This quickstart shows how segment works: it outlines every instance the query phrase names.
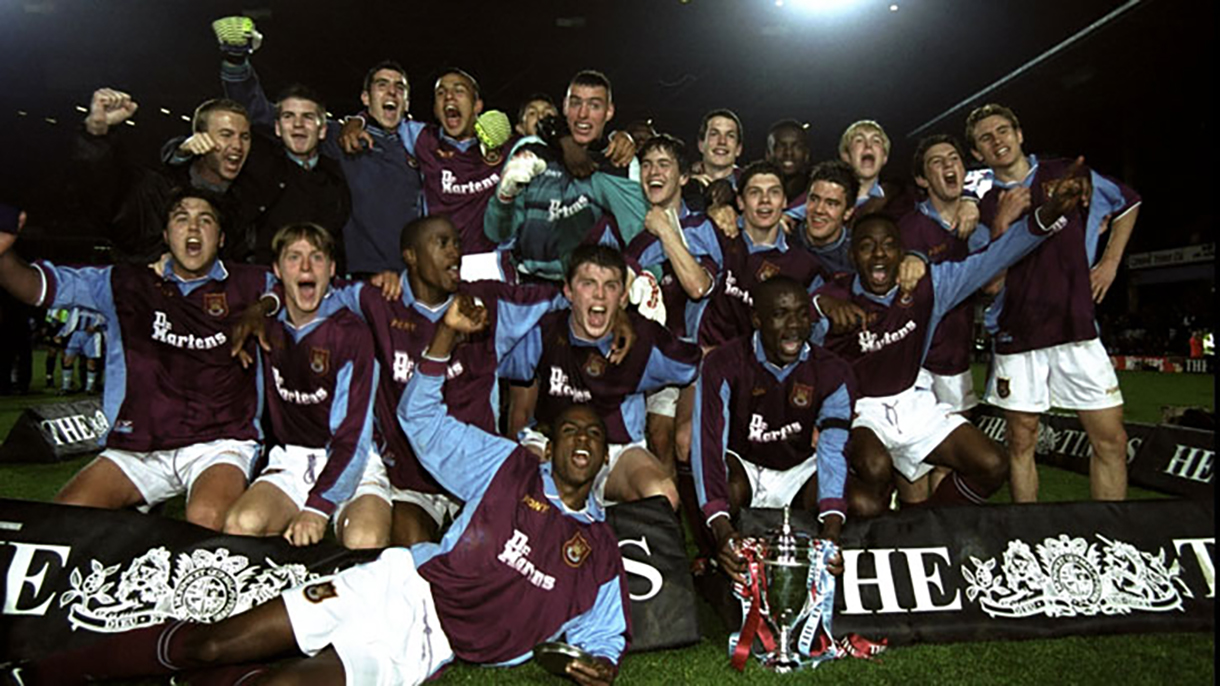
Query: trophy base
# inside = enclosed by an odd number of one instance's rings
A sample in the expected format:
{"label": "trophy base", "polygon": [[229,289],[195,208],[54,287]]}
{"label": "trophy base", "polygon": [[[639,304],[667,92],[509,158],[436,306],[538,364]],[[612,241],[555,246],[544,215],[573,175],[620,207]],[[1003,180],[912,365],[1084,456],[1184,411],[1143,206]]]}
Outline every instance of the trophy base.
{"label": "trophy base", "polygon": [[773,652],[764,657],[762,663],[763,667],[776,673],[790,673],[796,671],[800,668],[800,662],[791,654],[782,654],[777,652]]}

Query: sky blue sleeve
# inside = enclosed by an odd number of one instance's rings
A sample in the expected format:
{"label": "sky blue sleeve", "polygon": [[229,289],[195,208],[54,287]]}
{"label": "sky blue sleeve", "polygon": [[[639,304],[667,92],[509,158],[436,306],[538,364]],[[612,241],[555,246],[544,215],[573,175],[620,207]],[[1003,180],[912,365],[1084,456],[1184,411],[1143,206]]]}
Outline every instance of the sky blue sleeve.
{"label": "sky blue sleeve", "polygon": [[809,339],[810,343],[820,346],[824,346],[825,339],[829,332],[831,321],[826,317],[820,317],[813,322]]}
{"label": "sky blue sleeve", "polygon": [[622,577],[618,576],[604,583],[599,589],[593,607],[567,622],[561,634],[566,634],[567,642],[578,647],[595,656],[606,658],[618,665],[626,644],[625,634],[627,630],[625,610],[623,603]]}
{"label": "sky blue sleeve", "polygon": [[499,299],[497,306],[497,315],[495,337],[495,349],[497,360],[502,360],[526,337],[535,329],[543,316],[559,309],[570,307],[570,303],[560,292],[549,300],[526,303]]}
{"label": "sky blue sleeve", "polygon": [[[636,392],[649,392],[666,386],[675,385],[684,386],[689,384],[696,378],[699,368],[698,362],[692,363],[680,361],[664,353],[661,346],[652,348]],[[694,346],[690,343],[685,343],[686,346]]]}
{"label": "sky blue sleeve", "polygon": [[[52,308],[84,307],[98,312],[105,316],[108,322],[117,322],[117,318],[110,281],[112,267],[85,267],[79,268],[57,267],[47,262],[41,262],[34,265],[43,274],[45,292],[43,305]],[[51,302],[44,302],[48,295],[52,296]]]}
{"label": "sky blue sleeve", "polygon": [[714,516],[728,513],[730,506],[726,458],[728,436],[731,388],[727,380],[705,376],[696,385],[693,413],[690,458],[699,508],[707,522]]}
{"label": "sky blue sleeve", "polygon": [[684,232],[690,254],[695,257],[704,256],[711,257],[716,264],[718,269],[723,269],[724,260],[718,239],[715,234],[718,230],[710,220],[706,220],[702,223],[693,227],[687,227]]}
{"label": "sky blue sleeve", "polygon": [[819,436],[816,451],[817,464],[819,509],[823,512],[837,511],[846,517],[845,486],[847,472],[847,461],[844,451],[847,442],[852,412],[852,400],[846,382],[823,400],[818,417]]}
{"label": "sky blue sleeve", "polygon": [[416,144],[418,137],[425,127],[425,123],[414,120],[405,119],[400,122],[398,129],[398,134],[408,154],[415,156]]}
{"label": "sky blue sleeve", "polygon": [[398,418],[420,462],[445,488],[464,501],[469,501],[481,496],[502,464],[517,446],[515,442],[486,432],[450,416],[442,396],[447,364],[424,358],[408,383],[398,407]]}
{"label": "sky blue sleeve", "polygon": [[1100,243],[1102,223],[1103,219],[1116,219],[1131,208],[1139,204],[1139,200],[1132,191],[1127,190],[1133,197],[1124,194],[1124,188],[1114,181],[1092,170],[1091,173],[1092,192],[1088,209],[1086,228],[1086,248],[1089,265],[1095,264]]}
{"label": "sky blue sleeve", "polygon": [[328,460],[310,493],[305,506],[328,516],[341,504],[352,496],[360,482],[372,445],[373,404],[380,367],[373,356],[371,339],[359,359],[346,361],[336,378],[335,395],[329,418],[330,440],[327,446]]}
{"label": "sky blue sleeve", "polygon": [[990,240],[990,229],[980,223],[976,226],[974,230],[967,239],[968,252],[976,252],[986,247]]}
{"label": "sky blue sleeve", "polygon": [[498,367],[498,376],[517,381],[529,381],[534,378],[542,349],[541,331],[536,327],[526,333],[517,343],[500,361]]}
{"label": "sky blue sleeve", "polygon": [[930,333],[944,314],[984,285],[1001,271],[1015,263],[1034,249],[1046,238],[1047,234],[1035,234],[1030,231],[1029,222],[1033,221],[1034,211],[1012,224],[1002,237],[987,245],[983,250],[971,254],[962,261],[948,261],[930,266],[935,300],[932,319],[928,326]]}
{"label": "sky blue sleeve", "polygon": [[333,299],[333,306],[327,310],[340,308],[349,310],[358,316],[363,320],[367,320],[361,306],[361,300],[365,282],[361,281],[357,281],[338,287],[332,283],[328,292],[329,296],[327,300]]}

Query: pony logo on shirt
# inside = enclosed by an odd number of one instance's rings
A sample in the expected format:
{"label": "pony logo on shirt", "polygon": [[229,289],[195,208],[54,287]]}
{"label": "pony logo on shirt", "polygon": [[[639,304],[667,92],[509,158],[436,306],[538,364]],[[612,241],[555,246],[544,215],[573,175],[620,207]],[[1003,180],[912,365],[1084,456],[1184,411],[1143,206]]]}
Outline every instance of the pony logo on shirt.
{"label": "pony logo on shirt", "polygon": [[210,316],[218,318],[226,317],[229,313],[229,309],[225,293],[215,293],[211,294],[204,294],[203,298],[204,310]]}
{"label": "pony logo on shirt", "polygon": [[330,351],[327,349],[313,347],[315,348],[311,348],[310,361],[310,368],[315,374],[322,375],[326,374],[329,370],[329,365]]}
{"label": "pony logo on shirt", "polygon": [[793,407],[804,409],[809,407],[812,399],[813,390],[811,386],[799,383],[795,383],[792,388],[790,395],[790,402]]}
{"label": "pony logo on shirt", "polygon": [[577,531],[570,539],[564,543],[562,550],[562,556],[565,562],[569,567],[576,568],[580,567],[588,557],[592,550],[591,546],[583,536],[581,532]]}

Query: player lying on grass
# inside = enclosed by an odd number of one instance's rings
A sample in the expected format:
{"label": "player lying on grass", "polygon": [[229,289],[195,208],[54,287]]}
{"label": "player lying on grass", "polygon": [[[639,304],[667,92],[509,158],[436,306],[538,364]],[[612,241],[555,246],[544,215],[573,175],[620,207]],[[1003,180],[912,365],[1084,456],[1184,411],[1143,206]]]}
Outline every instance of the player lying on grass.
{"label": "player lying on grass", "polygon": [[[607,442],[604,424],[588,405],[573,405],[557,417],[546,463],[516,443],[459,421],[448,414],[441,392],[458,337],[477,333],[486,321],[487,311],[462,298],[460,305],[448,309],[403,397],[399,415],[422,463],[469,505],[440,542],[387,550],[376,560],[306,584],[249,611],[214,624],[172,622],[109,637],[88,646],[18,667],[23,683],[65,685],[193,670],[192,683],[246,683],[260,672],[259,682],[325,684],[417,684],[455,658],[482,664],[516,664],[528,659],[535,644],[562,637],[596,657],[595,664],[571,662],[567,673],[581,684],[610,684],[614,679],[628,636],[626,584],[617,542],[590,490],[606,459]],[[295,654],[296,658],[273,667],[259,662]]]}
{"label": "player lying on grass", "polygon": [[700,428],[693,439],[692,452],[699,504],[716,539],[717,560],[728,575],[741,582],[746,565],[736,552],[740,537],[731,520],[742,507],[818,509],[822,538],[837,542],[847,509],[843,491],[848,470],[844,450],[850,428],[855,381],[850,366],[838,356],[808,343],[811,327],[809,299],[804,287],[795,280],[780,275],[753,287],[754,334],[731,340],[707,355],[697,387],[694,425]]}
{"label": "player lying on grass", "polygon": [[[1063,217],[1087,195],[1088,180],[1074,168],[1060,182],[1056,194],[1029,217],[1014,223],[1000,239],[962,261],[931,265],[931,278],[920,281],[911,293],[899,292],[896,271],[905,251],[896,223],[881,214],[862,217],[852,233],[852,252],[857,268],[856,276],[840,277],[817,292],[815,302],[829,315],[818,320],[813,339],[852,363],[859,389],[848,458],[852,469],[847,488],[849,514],[875,517],[888,507],[894,471],[913,482],[940,464],[955,472],[943,480],[927,502],[931,504],[982,503],[1007,480],[1007,462],[1001,449],[949,406],[938,404],[929,387],[919,383],[920,369],[939,320],[956,305],[1005,268],[1022,258],[1067,222]],[[1014,194],[1008,198],[1012,217],[1020,214],[1028,200],[1028,194]]]}
{"label": "player lying on grass", "polygon": [[[343,515],[369,460],[381,460],[372,447],[372,407],[378,372],[370,330],[358,317],[343,309],[321,310],[335,271],[333,236],[317,224],[291,224],[280,229],[270,243],[277,257],[273,269],[283,286],[283,308],[266,328],[270,349],[262,352],[263,379],[272,434],[279,443],[271,448],[267,466],[226,516],[225,533],[243,535],[283,535],[293,545],[310,545],[322,540],[330,516],[347,523],[338,530],[340,540],[350,548],[388,540],[388,523],[344,519]],[[380,525],[387,531],[360,532],[358,527]]]}
{"label": "player lying on grass", "polygon": [[245,489],[250,468],[258,449],[256,372],[232,363],[228,335],[240,316],[269,287],[270,275],[265,269],[216,259],[224,240],[222,216],[211,193],[190,188],[172,197],[162,237],[170,252],[159,274],[142,265],[66,268],[43,262],[31,267],[10,250],[16,234],[0,233],[0,285],[26,304],[51,307],[84,306],[104,314],[107,350],[103,409],[111,429],[104,438],[105,450],[71,479],[54,498],[59,503],[116,509],[136,505],[150,506],[186,492],[186,520],[219,531],[226,513]]}

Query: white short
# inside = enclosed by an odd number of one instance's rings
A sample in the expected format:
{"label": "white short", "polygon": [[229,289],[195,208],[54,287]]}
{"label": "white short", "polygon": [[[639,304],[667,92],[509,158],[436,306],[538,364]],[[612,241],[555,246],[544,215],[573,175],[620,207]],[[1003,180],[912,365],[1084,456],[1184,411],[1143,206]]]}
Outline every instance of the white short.
{"label": "white short", "polygon": [[298,647],[310,657],[331,645],[344,665],[346,683],[373,686],[386,686],[421,683],[454,658],[452,650],[438,618],[429,583],[418,574],[409,550],[403,548],[388,548],[375,561],[358,565],[287,591],[282,595]]}
{"label": "white short", "polygon": [[506,281],[501,266],[502,253],[498,251],[467,254],[462,255],[460,266],[460,277],[463,282],[485,280]]}
{"label": "white short", "polygon": [[802,488],[817,471],[816,453],[812,455],[803,462],[786,470],[773,470],[753,463],[732,452],[727,452],[738,459],[749,481],[752,496],[749,507],[760,508],[780,508],[791,504]]}
{"label": "white short", "polygon": [[204,471],[215,465],[230,464],[239,468],[248,478],[258,453],[258,444],[253,441],[242,441],[230,439],[219,439],[210,442],[190,445],[177,449],[146,452],[135,452],[109,448],[99,455],[113,462],[139,490],[144,500],[143,510],[183,493],[189,495],[195,482]]}
{"label": "white short", "polygon": [[995,355],[985,397],[987,403],[1009,410],[1034,413],[1044,412],[1053,407],[1074,410],[1097,410],[1121,406],[1123,399],[1112,363],[1100,340],[1094,339],[1019,353]]}
{"label": "white short", "polygon": [[[608,455],[607,463],[597,475],[593,489],[595,495],[598,501],[603,507],[615,504],[615,501],[608,500],[605,495],[605,489],[609,476],[622,454],[630,449],[637,448],[647,451],[646,441],[638,441],[627,444],[610,444],[607,449]],[[532,428],[526,428],[521,431],[519,442],[527,447],[536,447],[544,453],[549,440],[545,435]]]}
{"label": "white short", "polygon": [[303,509],[311,491],[328,461],[328,454],[326,448],[308,448],[300,446],[272,446],[268,456],[268,462],[262,473],[252,482],[269,484],[277,488],[290,498],[299,510]]}
{"label": "white short", "polygon": [[90,359],[100,359],[102,355],[102,333],[89,333],[83,330],[73,332],[70,336],[64,349],[64,354],[73,357],[81,355]]}
{"label": "white short", "polygon": [[966,412],[979,404],[979,399],[974,389],[973,375],[970,370],[954,375],[940,375],[925,369],[921,369],[916,385],[930,387],[937,401],[951,406],[955,412]]}
{"label": "white short", "polygon": [[669,386],[653,392],[646,395],[646,413],[653,414],[674,418],[676,415],[676,408],[680,391],[679,387],[673,386]]}
{"label": "white short", "polygon": [[917,384],[895,395],[875,398],[861,398],[856,401],[856,416],[852,424],[853,428],[868,428],[875,434],[889,452],[895,468],[908,480],[914,481],[931,470],[934,466],[924,462],[926,457],[957,428],[968,421],[946,404],[938,403],[930,388]]}
{"label": "white short", "polygon": [[370,457],[360,481],[352,497],[352,502],[365,494],[378,497],[392,505],[396,502],[408,502],[416,505],[425,511],[438,527],[443,527],[447,519],[451,521],[456,518],[462,507],[460,502],[446,495],[438,493],[427,493],[394,487],[390,482],[383,460],[374,452]]}

